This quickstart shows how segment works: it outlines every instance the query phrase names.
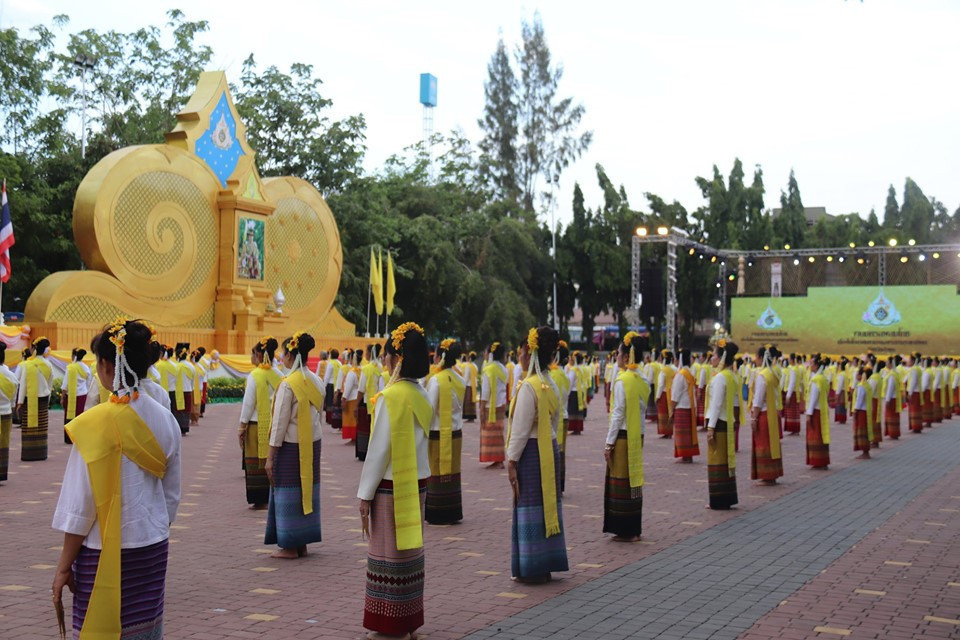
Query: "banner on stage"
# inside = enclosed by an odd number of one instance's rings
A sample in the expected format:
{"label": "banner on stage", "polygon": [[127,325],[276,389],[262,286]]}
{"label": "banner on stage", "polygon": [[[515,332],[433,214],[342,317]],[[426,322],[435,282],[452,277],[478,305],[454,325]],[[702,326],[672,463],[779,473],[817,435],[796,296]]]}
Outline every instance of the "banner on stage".
{"label": "banner on stage", "polygon": [[771,265],[771,297],[777,298],[781,297],[782,287],[782,263],[778,262],[773,262]]}
{"label": "banner on stage", "polygon": [[920,352],[933,355],[952,355],[960,353],[960,298],[954,285],[933,285],[929,286],[852,287],[809,287],[807,296],[759,298],[736,298],[732,299],[732,337],[744,351],[754,352],[764,344],[773,343],[786,353],[858,354],[870,350],[877,354]]}

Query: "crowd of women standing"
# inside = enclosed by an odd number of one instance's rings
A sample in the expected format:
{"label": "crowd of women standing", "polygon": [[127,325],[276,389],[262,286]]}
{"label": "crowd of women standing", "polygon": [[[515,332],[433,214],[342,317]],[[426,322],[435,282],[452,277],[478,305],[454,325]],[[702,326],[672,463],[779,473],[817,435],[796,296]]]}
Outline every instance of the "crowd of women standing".
{"label": "crowd of women standing", "polygon": [[[919,354],[884,361],[867,354],[850,362],[797,354],[784,356],[772,344],[745,358],[729,340],[696,357],[688,350],[642,354],[639,334],[627,333],[604,365],[569,349],[552,327],[533,328],[514,353],[498,342],[489,346],[478,367],[455,340],[442,340],[431,355],[423,328],[409,321],[394,330],[384,344],[344,353],[322,351],[314,372],[308,366],[316,340],[302,331],[282,341],[266,336],[253,347],[237,433],[250,508],[268,510],[264,544],[278,545],[274,557],[294,560],[308,555],[308,545],[320,542],[320,462],[324,422],[351,443],[362,466],[357,494],[363,533],[369,537],[363,625],[373,637],[410,637],[424,624],[424,524],[452,524],[464,519],[460,480],[464,421],[480,420],[479,462],[506,468],[513,499],[511,573],[514,580],[537,584],[568,568],[561,497],[565,487],[565,456],[571,436],[581,432],[590,400],[602,387],[609,419],[603,454],[606,461],[603,530],[618,541],[633,542],[642,535],[644,420],[655,420],[660,438],[673,438],[676,461],[687,464],[700,455],[698,429],[706,430],[709,509],[728,509],[737,504],[736,462],[741,418],[751,420],[751,478],[767,485],[783,475],[781,438],[800,431],[800,415],[807,415],[807,463],[817,469],[829,465],[829,410],[850,407],[854,415],[854,447],[865,455],[882,441],[881,422],[888,437],[899,438],[899,411],[921,397],[920,425],[960,412],[960,380],[954,360],[922,366]],[[60,602],[64,585],[75,592],[73,626],[75,636],[162,638],[163,591],[169,533],[180,499],[180,441],[203,408],[199,359],[186,345],[164,348],[145,324],[120,318],[93,339],[97,376],[80,365],[85,353],[77,351],[67,372],[66,435],[73,444],[53,525],[66,536],[53,587],[54,603]],[[42,358],[49,344],[39,340],[16,381],[26,429],[46,424],[43,381],[50,382]],[[15,379],[0,369],[0,392],[9,391]],[[86,382],[91,400],[79,401]]]}

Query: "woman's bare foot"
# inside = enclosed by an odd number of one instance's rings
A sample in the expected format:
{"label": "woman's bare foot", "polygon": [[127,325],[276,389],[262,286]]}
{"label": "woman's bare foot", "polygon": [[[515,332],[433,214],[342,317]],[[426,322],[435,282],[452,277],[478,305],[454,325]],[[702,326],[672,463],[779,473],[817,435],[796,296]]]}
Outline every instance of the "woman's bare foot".
{"label": "woman's bare foot", "polygon": [[504,466],[503,462],[494,462],[487,466],[487,468],[494,469],[500,469],[504,468]]}
{"label": "woman's bare foot", "polygon": [[611,540],[618,542],[633,542],[640,541],[641,537],[639,536],[630,537],[622,536],[614,536]]}
{"label": "woman's bare foot", "polygon": [[249,506],[249,509],[252,510],[256,511],[260,511],[268,509],[268,504],[264,504],[260,503],[262,504],[254,504]]}
{"label": "woman's bare foot", "polygon": [[299,556],[297,550],[287,549],[280,549],[269,556],[273,558],[284,559],[297,559]]}

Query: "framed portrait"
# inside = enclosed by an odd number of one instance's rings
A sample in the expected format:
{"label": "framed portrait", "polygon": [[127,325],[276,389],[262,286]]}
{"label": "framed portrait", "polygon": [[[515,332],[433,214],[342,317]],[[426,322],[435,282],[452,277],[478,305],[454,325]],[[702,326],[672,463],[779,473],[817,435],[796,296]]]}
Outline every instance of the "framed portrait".
{"label": "framed portrait", "polygon": [[265,244],[264,237],[265,224],[263,220],[239,217],[238,222],[238,241],[237,276],[242,279],[262,281],[264,277],[264,248]]}

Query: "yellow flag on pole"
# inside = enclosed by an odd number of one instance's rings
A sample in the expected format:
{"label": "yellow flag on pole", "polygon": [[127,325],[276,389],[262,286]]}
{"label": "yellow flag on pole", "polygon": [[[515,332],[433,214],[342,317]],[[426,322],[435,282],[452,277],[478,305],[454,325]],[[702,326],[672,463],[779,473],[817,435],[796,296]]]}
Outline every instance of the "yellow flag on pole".
{"label": "yellow flag on pole", "polygon": [[373,298],[375,308],[377,315],[382,315],[384,303],[383,296],[382,257],[378,260],[371,247],[371,278]]}
{"label": "yellow flag on pole", "polygon": [[392,260],[392,254],[388,253],[386,291],[386,311],[387,315],[391,315],[394,307],[394,299],[396,291],[394,272],[394,268]]}

